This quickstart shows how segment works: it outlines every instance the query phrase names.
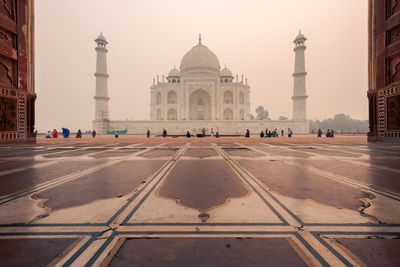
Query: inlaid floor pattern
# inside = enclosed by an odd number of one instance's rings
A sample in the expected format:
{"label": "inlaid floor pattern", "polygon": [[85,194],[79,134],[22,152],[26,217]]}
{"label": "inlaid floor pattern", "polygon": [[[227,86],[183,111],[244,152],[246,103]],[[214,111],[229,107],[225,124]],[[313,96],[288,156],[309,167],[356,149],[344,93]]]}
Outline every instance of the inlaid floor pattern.
{"label": "inlaid floor pattern", "polygon": [[383,144],[333,144],[246,142],[246,139],[235,139],[230,143],[219,143],[207,138],[200,144],[181,141],[174,143],[155,143],[151,141],[131,144],[29,145],[0,145],[0,266],[6,266],[215,266],[364,266],[400,266],[400,146]]}

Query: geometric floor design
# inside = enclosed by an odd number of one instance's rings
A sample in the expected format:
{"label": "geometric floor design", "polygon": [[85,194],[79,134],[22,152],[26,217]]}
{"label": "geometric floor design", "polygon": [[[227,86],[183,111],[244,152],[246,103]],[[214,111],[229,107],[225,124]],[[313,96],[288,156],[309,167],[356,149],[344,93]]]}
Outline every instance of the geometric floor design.
{"label": "geometric floor design", "polygon": [[65,144],[0,145],[0,266],[258,266],[262,265],[281,266],[400,266],[400,145],[381,144],[285,142],[251,138],[201,139],[152,138],[142,142],[97,144],[93,143]]}

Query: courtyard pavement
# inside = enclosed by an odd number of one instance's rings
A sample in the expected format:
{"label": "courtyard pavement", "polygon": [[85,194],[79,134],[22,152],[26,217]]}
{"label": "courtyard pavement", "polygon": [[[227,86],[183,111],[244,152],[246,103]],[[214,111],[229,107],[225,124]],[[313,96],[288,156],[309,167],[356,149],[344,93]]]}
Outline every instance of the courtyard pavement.
{"label": "courtyard pavement", "polygon": [[50,139],[38,138],[38,144],[0,145],[0,266],[263,266],[400,266],[400,144],[366,143],[366,136],[339,136],[332,139],[303,136],[272,138],[173,138],[120,136],[119,140],[106,135],[94,138],[85,135],[82,139]]}

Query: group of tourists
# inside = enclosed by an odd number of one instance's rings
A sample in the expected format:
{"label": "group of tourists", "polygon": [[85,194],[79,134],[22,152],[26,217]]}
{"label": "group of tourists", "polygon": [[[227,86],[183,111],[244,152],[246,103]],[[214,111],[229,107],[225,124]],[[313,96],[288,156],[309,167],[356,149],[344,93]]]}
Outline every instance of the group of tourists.
{"label": "group of tourists", "polygon": [[[334,130],[332,129],[327,129],[327,131],[325,135],[328,138],[333,138],[334,136]],[[321,129],[318,129],[317,137],[320,138],[321,138],[323,133]]]}
{"label": "group of tourists", "polygon": [[[197,134],[197,137],[204,138],[206,137],[206,129],[204,128],[202,128],[200,133]],[[211,127],[210,136],[213,137],[219,138],[220,136],[219,132],[216,132],[214,135],[214,131]],[[189,130],[187,131],[186,131],[185,135],[187,138],[191,138],[192,136],[191,132]],[[167,137],[168,134],[166,129],[163,129],[162,134],[162,135],[164,138]],[[146,137],[149,138],[150,138],[151,134],[151,132],[149,128],[146,133]]]}
{"label": "group of tourists", "polygon": [[[267,138],[273,137],[278,138],[279,136],[278,128],[277,130],[276,127],[273,131],[266,129],[265,132],[263,131],[260,132],[260,137],[262,138],[266,137]],[[287,134],[289,138],[292,137],[293,132],[289,127],[288,129]],[[285,135],[283,128],[280,132],[282,137]]]}
{"label": "group of tourists", "polygon": [[[47,138],[58,138],[59,134],[57,130],[55,129],[52,130],[54,131],[48,131],[45,136]],[[63,138],[69,138],[70,134],[70,130],[67,128],[62,128],[62,132]],[[78,138],[82,138],[82,132],[79,128],[78,130],[75,137]],[[92,131],[91,133],[93,138],[95,138],[96,134],[96,131]]]}

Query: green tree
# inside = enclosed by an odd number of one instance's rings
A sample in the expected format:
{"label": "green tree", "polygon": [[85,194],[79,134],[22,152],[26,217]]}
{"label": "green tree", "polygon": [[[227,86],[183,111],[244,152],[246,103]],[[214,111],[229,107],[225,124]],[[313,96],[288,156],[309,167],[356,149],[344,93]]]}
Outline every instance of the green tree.
{"label": "green tree", "polygon": [[316,131],[320,129],[325,132],[328,129],[332,129],[336,131],[345,132],[351,132],[355,133],[360,132],[368,132],[368,120],[360,120],[352,119],[349,115],[343,114],[336,114],[333,118],[329,118],[322,121],[316,120],[315,121],[311,120],[310,123],[310,129]]}
{"label": "green tree", "polygon": [[256,114],[256,119],[259,120],[267,120],[271,119],[269,117],[269,112],[267,110],[266,111],[262,105],[259,105],[256,109],[256,111],[255,109],[257,116]]}
{"label": "green tree", "polygon": [[283,115],[279,116],[279,120],[288,120],[288,117],[282,116]]}

